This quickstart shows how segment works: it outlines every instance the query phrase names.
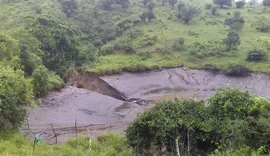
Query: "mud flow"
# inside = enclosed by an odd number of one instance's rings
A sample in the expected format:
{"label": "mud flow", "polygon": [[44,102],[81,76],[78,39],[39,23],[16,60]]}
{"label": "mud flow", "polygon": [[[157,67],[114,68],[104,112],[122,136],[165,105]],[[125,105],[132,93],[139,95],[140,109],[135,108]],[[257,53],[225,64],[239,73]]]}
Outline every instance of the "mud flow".
{"label": "mud flow", "polygon": [[[20,130],[25,136],[32,137],[36,134],[42,133],[42,140],[52,144],[56,142],[55,133],[56,133],[58,142],[65,141],[67,138],[82,135],[90,135],[94,137],[103,133],[112,132],[119,133],[123,133],[129,124],[136,118],[138,113],[142,112],[146,109],[152,107],[155,100],[178,98],[187,98],[204,99],[213,95],[218,88],[224,88],[228,85],[244,90],[250,91],[252,94],[269,98],[270,96],[270,79],[269,75],[256,73],[251,74],[246,77],[228,77],[220,73],[216,72],[215,73],[201,70],[194,70],[183,67],[182,68],[166,69],[159,71],[153,71],[142,73],[123,73],[118,75],[99,77],[92,73],[86,73],[82,76],[76,73],[72,73],[68,82],[67,87],[59,91],[53,91],[43,99],[43,103],[29,112],[28,119]],[[52,129],[52,125],[55,132]]]}

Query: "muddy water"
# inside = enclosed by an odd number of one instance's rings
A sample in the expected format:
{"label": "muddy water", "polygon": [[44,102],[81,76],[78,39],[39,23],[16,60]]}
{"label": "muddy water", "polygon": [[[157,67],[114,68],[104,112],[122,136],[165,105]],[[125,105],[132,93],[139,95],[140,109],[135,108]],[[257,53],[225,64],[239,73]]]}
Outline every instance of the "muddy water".
{"label": "muddy water", "polygon": [[270,76],[265,74],[253,73],[246,77],[229,77],[220,73],[216,73],[207,71],[189,69],[184,67],[182,68],[166,69],[159,71],[154,71],[142,73],[123,73],[119,75],[107,76],[101,78],[121,92],[128,98],[152,99],[160,99],[168,97],[196,97],[202,99],[208,98],[214,94],[218,88],[224,88],[229,85],[242,90],[247,90],[253,94],[270,98]]}
{"label": "muddy water", "polygon": [[[58,135],[58,142],[63,141],[69,137],[75,137],[76,133],[75,126],[75,120],[77,120],[77,131],[78,135],[90,135],[94,137],[102,133],[111,132],[123,133],[125,129],[136,117],[139,112],[143,112],[147,108],[154,106],[143,102],[146,101],[159,100],[165,98],[195,98],[204,99],[213,95],[217,88],[223,88],[229,85],[244,90],[248,90],[253,94],[270,98],[270,76],[265,74],[254,73],[247,77],[241,78],[233,77],[229,77],[222,74],[199,70],[188,69],[184,68],[165,69],[160,71],[153,71],[141,73],[124,73],[117,75],[100,77],[103,81],[96,81],[109,84],[103,84],[101,89],[98,88],[99,84],[90,85],[85,89],[81,89],[74,87],[66,87],[59,92],[57,91],[51,92],[48,96],[43,99],[43,103],[29,113],[28,119],[29,129],[26,123],[21,130],[23,134],[32,137],[36,134],[43,132],[42,139],[50,143],[55,143],[55,137],[51,125],[53,125],[55,131]],[[130,100],[124,101],[120,100],[113,97],[124,97]],[[90,86],[95,86],[94,90],[98,90],[100,93],[92,92]],[[107,94],[113,90],[117,90],[114,94]],[[109,86],[106,91],[105,86]],[[88,81],[87,78],[83,80]],[[114,95],[111,97],[107,95]]]}

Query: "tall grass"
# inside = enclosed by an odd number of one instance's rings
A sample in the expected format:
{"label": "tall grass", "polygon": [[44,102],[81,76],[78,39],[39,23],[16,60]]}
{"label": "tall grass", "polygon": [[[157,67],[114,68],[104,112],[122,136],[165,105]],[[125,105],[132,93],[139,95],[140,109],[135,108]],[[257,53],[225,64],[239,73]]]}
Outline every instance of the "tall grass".
{"label": "tall grass", "polygon": [[[66,142],[62,144],[56,145],[49,145],[42,143],[38,145],[33,154],[33,141],[27,139],[17,133],[9,132],[11,133],[4,132],[0,132],[0,155],[3,156],[61,156],[87,156],[89,151],[89,137],[79,137],[76,139],[71,139]],[[133,156],[128,146],[124,137],[116,134],[106,134],[100,136],[92,142],[92,155],[95,156]]]}

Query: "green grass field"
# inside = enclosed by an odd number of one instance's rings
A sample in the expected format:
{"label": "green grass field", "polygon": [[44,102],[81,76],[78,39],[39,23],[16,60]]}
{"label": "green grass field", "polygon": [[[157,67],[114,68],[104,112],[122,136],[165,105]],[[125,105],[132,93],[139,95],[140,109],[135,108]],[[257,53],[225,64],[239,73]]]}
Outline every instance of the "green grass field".
{"label": "green grass field", "polygon": [[[193,68],[203,68],[205,64],[212,64],[222,69],[226,69],[227,65],[233,62],[246,65],[251,71],[258,72],[270,72],[270,62],[267,60],[259,63],[249,62],[246,61],[247,55],[249,51],[255,48],[259,48],[257,40],[264,36],[269,36],[270,33],[263,33],[258,31],[252,24],[256,23],[256,18],[263,15],[269,19],[269,8],[266,9],[261,6],[250,6],[247,4],[243,9],[238,9],[234,7],[230,8],[218,9],[218,16],[212,16],[209,10],[204,9],[205,2],[211,2],[210,0],[206,1],[195,0],[193,5],[199,6],[202,10],[199,16],[198,16],[189,24],[185,24],[177,18],[169,19],[170,14],[175,15],[177,14],[177,7],[175,7],[173,11],[170,6],[156,6],[155,11],[156,19],[148,23],[138,25],[137,28],[143,30],[144,34],[138,37],[132,42],[132,46],[135,47],[136,52],[150,52],[153,58],[142,60],[136,54],[119,54],[117,53],[100,57],[99,62],[93,67],[87,69],[89,70],[103,74],[105,73],[109,74],[116,73],[123,70],[127,67],[135,66],[134,64],[143,66],[147,69],[150,69],[160,67],[173,67],[183,65]],[[239,34],[240,35],[241,43],[235,51],[233,51],[231,55],[221,56],[211,56],[203,58],[195,58],[186,51],[181,52],[173,50],[171,47],[173,42],[180,37],[185,38],[185,45],[190,45],[195,42],[206,43],[211,40],[214,41],[220,41],[225,38],[230,29],[229,27],[224,25],[224,20],[228,17],[232,17],[235,11],[241,12],[241,16],[245,18],[245,23],[244,27]],[[144,36],[151,36],[149,37],[157,36],[158,40],[153,46],[141,47],[138,45]],[[159,50],[164,48],[164,41],[167,40],[169,47],[165,55],[158,51]],[[142,10],[142,8],[136,10],[137,6],[132,5],[135,9],[131,9],[131,14],[138,14],[138,10]],[[123,36],[116,39],[116,41],[124,38],[127,36]],[[205,24],[215,21],[218,24]],[[226,14],[228,13],[232,14],[229,16]]]}
{"label": "green grass field", "polygon": [[[89,146],[89,137],[78,137],[78,139],[71,139],[66,142],[62,144],[54,145],[48,145],[42,142],[37,146],[33,152],[33,141],[26,139],[22,136],[16,133],[6,133],[0,132],[0,155],[3,156],[84,156],[88,155],[90,147]],[[100,136],[95,140],[92,141],[92,155],[95,156],[132,156],[131,152],[127,145],[126,141],[124,137],[116,134],[107,134]]]}

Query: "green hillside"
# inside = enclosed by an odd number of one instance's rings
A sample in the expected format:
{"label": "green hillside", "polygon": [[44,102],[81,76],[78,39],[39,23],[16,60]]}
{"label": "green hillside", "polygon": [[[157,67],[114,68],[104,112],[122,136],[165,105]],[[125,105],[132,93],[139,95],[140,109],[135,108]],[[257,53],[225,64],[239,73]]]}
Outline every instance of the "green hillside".
{"label": "green hillside", "polygon": [[[0,155],[32,155],[32,141],[27,140],[20,136],[17,131],[25,117],[28,108],[39,103],[41,98],[54,89],[62,88],[68,78],[68,71],[75,70],[79,72],[90,71],[103,75],[108,75],[118,73],[122,71],[136,72],[167,67],[186,66],[192,68],[215,70],[221,70],[230,75],[239,76],[244,76],[251,72],[270,72],[269,52],[270,48],[270,0],[264,0],[261,6],[253,0],[249,3],[237,2],[230,0],[115,0],[0,0],[0,133]],[[88,153],[87,137],[71,141],[64,144],[51,146],[43,144],[39,146],[36,155],[84,155]],[[109,143],[98,140],[94,143],[95,155],[119,155],[122,151],[122,155],[132,155],[124,137],[111,135],[104,137]],[[254,111],[258,108],[261,112],[255,118],[248,116],[240,121],[250,124],[248,128],[255,123],[262,127],[265,131],[260,133],[256,126],[261,138],[269,138],[269,127],[268,112],[263,112],[264,107],[257,103],[255,98]],[[258,148],[246,147],[244,143],[239,146],[235,153],[250,153],[254,150],[264,154],[269,153],[269,140],[260,139],[266,142],[259,143]],[[223,147],[222,146],[215,145],[217,155],[223,155],[217,151]],[[269,102],[263,101],[267,107]],[[245,109],[253,109],[253,105]],[[15,133],[10,133],[6,131],[15,131]],[[159,139],[157,144],[162,145]],[[239,115],[239,109],[235,115]],[[247,113],[254,113],[252,110]],[[223,104],[227,104],[226,100]]]}

